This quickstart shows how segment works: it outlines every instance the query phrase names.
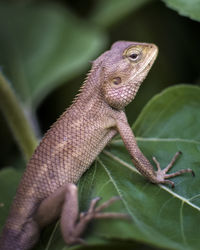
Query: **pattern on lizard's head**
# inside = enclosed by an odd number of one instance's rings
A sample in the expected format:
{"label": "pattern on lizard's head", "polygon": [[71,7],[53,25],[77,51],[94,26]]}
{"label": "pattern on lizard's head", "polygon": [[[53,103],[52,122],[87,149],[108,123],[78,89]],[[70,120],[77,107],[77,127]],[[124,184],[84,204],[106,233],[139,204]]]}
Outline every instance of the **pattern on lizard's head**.
{"label": "pattern on lizard's head", "polygon": [[102,85],[102,93],[105,100],[108,104],[114,108],[118,109],[122,109],[133,100],[143,80],[144,80],[155,60],[158,52],[158,49],[155,44],[141,43],[120,41],[115,43],[114,43],[110,50],[104,53],[104,58],[101,65],[102,69],[101,79]]}

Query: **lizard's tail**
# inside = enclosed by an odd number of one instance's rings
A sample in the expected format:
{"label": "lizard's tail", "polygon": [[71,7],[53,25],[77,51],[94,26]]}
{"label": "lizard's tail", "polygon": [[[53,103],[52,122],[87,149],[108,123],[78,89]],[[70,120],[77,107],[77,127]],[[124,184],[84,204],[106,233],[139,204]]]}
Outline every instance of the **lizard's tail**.
{"label": "lizard's tail", "polygon": [[[34,202],[30,202],[30,200],[26,200],[24,196],[23,205],[24,206],[19,206],[14,202],[7,220],[0,238],[0,250],[27,250],[33,247],[33,246],[37,241],[39,237],[39,229],[38,225],[34,220],[32,215],[34,214],[36,208],[34,207],[33,209],[33,204],[35,204]],[[16,199],[15,201],[20,201]]]}
{"label": "lizard's tail", "polygon": [[[36,232],[31,231],[31,236],[30,234],[30,230],[29,232],[23,231],[24,232],[19,232],[15,230],[11,229],[9,229],[5,227],[3,230],[3,233],[1,238],[0,239],[0,250],[27,250],[33,247],[33,246],[36,242],[38,239],[38,231]],[[36,236],[37,234],[37,238]]]}
{"label": "lizard's tail", "polygon": [[39,237],[39,232],[37,224],[33,221],[29,221],[28,224],[25,225],[25,230],[20,231],[14,230],[16,229],[9,228],[6,226],[4,227],[1,238],[0,239],[0,250],[26,250],[30,249],[34,246],[37,241]]}

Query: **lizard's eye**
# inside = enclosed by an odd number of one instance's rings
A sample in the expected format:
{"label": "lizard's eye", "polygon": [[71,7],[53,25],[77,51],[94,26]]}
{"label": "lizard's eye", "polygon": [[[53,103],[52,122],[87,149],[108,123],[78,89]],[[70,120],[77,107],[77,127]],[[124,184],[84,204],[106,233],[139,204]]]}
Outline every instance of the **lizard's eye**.
{"label": "lizard's eye", "polygon": [[124,54],[130,61],[134,62],[137,62],[141,59],[142,55],[142,51],[139,49],[134,47],[130,47],[132,48],[128,48],[127,51],[126,49]]}
{"label": "lizard's eye", "polygon": [[139,55],[140,54],[135,53],[131,53],[133,54],[129,55],[129,58],[134,61],[137,60],[137,59]]}
{"label": "lizard's eye", "polygon": [[127,56],[128,56],[129,60],[135,62],[139,61],[141,57],[141,51],[135,49],[135,50],[130,51]]}

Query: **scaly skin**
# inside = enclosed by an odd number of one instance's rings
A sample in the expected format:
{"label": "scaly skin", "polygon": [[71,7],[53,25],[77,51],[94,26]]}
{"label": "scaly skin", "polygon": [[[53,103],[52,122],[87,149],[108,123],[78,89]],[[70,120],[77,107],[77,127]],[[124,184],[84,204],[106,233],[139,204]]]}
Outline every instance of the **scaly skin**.
{"label": "scaly skin", "polygon": [[[53,125],[46,134],[34,153],[28,164],[25,172],[17,191],[8,219],[4,228],[1,243],[0,250],[9,250],[13,249],[22,250],[29,249],[37,242],[39,234],[39,229],[47,224],[54,219],[61,215],[61,227],[64,239],[69,245],[81,241],[80,236],[88,222],[93,218],[100,218],[120,216],[113,213],[109,215],[99,213],[102,208],[95,208],[97,200],[93,200],[87,215],[82,215],[78,223],[76,223],[78,214],[77,191],[75,187],[72,183],[77,183],[82,174],[86,171],[97,156],[116,133],[119,132],[138,170],[152,182],[157,183],[169,183],[167,174],[159,169],[155,172],[152,166],[139,149],[134,136],[128,124],[124,111],[124,107],[134,99],[139,87],[150,69],[157,55],[158,48],[152,44],[130,42],[120,41],[115,43],[109,51],[107,51],[94,61],[92,68],[87,78],[74,102]],[[181,172],[192,172],[188,169]],[[111,202],[107,202],[104,207],[108,206]],[[51,215],[48,215],[48,209]]]}

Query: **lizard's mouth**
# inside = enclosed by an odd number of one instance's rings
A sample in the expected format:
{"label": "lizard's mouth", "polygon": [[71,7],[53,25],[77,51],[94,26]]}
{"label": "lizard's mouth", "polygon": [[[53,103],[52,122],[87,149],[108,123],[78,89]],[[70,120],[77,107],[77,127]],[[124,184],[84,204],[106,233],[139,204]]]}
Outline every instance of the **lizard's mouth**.
{"label": "lizard's mouth", "polygon": [[144,64],[142,68],[141,66],[141,72],[139,69],[139,73],[144,71],[149,68],[150,69],[154,62],[156,58],[158,53],[158,49],[156,45],[154,45],[154,48],[151,54],[148,59]]}

